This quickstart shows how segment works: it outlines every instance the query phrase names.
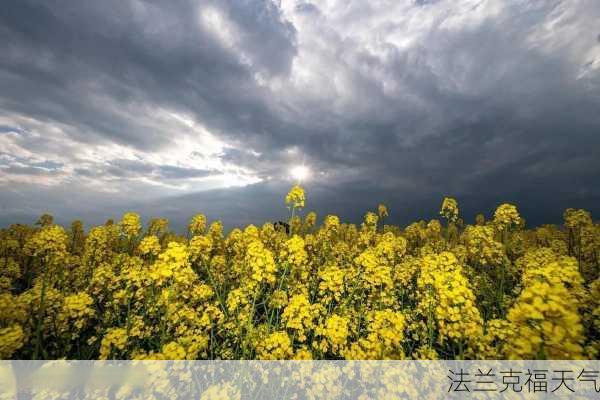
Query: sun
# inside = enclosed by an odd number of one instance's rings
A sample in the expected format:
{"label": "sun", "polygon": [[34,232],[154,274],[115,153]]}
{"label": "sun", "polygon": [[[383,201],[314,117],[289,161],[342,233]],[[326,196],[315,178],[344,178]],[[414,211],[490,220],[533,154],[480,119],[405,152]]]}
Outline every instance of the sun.
{"label": "sun", "polygon": [[310,172],[308,168],[304,165],[299,165],[291,169],[291,174],[293,178],[301,182],[302,181],[307,179],[309,175]]}

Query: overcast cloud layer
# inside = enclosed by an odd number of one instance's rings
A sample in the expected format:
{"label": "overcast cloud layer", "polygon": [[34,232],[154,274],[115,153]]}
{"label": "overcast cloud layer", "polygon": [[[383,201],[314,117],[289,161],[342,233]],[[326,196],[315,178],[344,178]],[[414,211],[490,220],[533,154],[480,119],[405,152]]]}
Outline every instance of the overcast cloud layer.
{"label": "overcast cloud layer", "polygon": [[177,228],[198,211],[232,226],[284,218],[286,211],[282,200],[291,183],[289,168],[304,163],[313,171],[306,184],[309,209],[336,214],[354,222],[381,200],[390,206],[394,223],[435,216],[443,195],[456,196],[468,220],[479,210],[488,214],[501,202],[516,202],[529,223],[558,222],[565,207],[583,207],[600,214],[600,2],[596,0],[535,1],[415,0],[366,1],[334,0],[309,2],[292,0],[138,1],[106,0],[96,2],[8,0],[0,8],[0,223],[27,222],[48,210],[61,222],[82,217],[90,226],[134,208],[145,216],[167,216]]}

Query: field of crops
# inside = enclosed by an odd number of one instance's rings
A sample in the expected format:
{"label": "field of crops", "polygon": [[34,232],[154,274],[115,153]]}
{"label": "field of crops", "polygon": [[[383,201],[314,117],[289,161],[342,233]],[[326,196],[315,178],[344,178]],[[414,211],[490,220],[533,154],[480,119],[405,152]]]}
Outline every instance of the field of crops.
{"label": "field of crops", "polygon": [[141,359],[598,359],[600,347],[600,227],[586,210],[566,209],[562,226],[549,225],[526,229],[515,205],[503,204],[488,219],[480,215],[470,224],[460,218],[457,201],[445,197],[440,209],[440,220],[420,221],[403,227],[384,225],[389,212],[383,204],[374,212],[367,212],[361,225],[345,224],[336,216],[328,214],[318,226],[316,213],[304,211],[306,193],[296,185],[284,199],[290,213],[289,225],[268,223],[233,230],[225,235],[220,221],[209,223],[202,213],[192,217],[186,237],[170,232],[166,219],[152,219],[144,229],[137,213],[127,213],[119,220],[84,231],[82,222],[75,221],[68,229],[54,224],[51,216],[43,215],[35,226],[13,225],[0,231],[0,358]]}

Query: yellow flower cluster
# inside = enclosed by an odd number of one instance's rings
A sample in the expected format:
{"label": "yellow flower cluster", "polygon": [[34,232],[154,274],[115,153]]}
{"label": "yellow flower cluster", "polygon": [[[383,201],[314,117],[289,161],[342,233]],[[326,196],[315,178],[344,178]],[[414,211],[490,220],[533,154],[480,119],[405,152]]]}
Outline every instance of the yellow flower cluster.
{"label": "yellow flower cluster", "polygon": [[85,241],[84,252],[84,262],[88,267],[92,268],[101,264],[110,262],[113,256],[113,240],[111,228],[106,226],[99,226],[91,229]]}
{"label": "yellow flower cluster", "polygon": [[355,263],[361,267],[362,275],[362,279],[364,280],[368,287],[374,290],[381,288],[388,288],[392,286],[391,267],[388,263],[380,263],[375,250],[371,248],[366,250],[357,257]]}
{"label": "yellow flower cluster", "polygon": [[206,219],[205,215],[201,214],[196,214],[191,220],[188,226],[188,230],[191,236],[201,235],[204,234],[206,227]]}
{"label": "yellow flower cluster", "polygon": [[576,209],[568,208],[564,213],[565,226],[571,229],[579,228],[585,226],[592,225],[592,220],[591,215],[588,211],[581,209]]}
{"label": "yellow flower cluster", "polygon": [[298,268],[301,270],[308,260],[308,256],[305,250],[305,242],[299,235],[295,235],[284,243],[284,247],[281,252],[281,259]]}
{"label": "yellow flower cluster", "polygon": [[325,230],[336,230],[340,225],[340,221],[338,216],[332,215],[327,215],[324,221],[324,226]]}
{"label": "yellow flower cluster", "polygon": [[279,332],[274,332],[269,335],[262,341],[261,341],[257,347],[257,358],[263,360],[275,360],[290,359],[293,354],[292,342],[285,331],[277,331]]}
{"label": "yellow flower cluster", "polygon": [[502,319],[492,319],[486,322],[485,330],[485,334],[482,340],[479,344],[478,357],[488,359],[502,359],[506,358],[504,353],[508,348],[516,333],[515,332],[512,325],[509,321]]}
{"label": "yellow flower cluster", "polygon": [[172,278],[180,279],[185,279],[185,276],[181,276],[178,272],[183,272],[184,268],[188,265],[188,250],[186,246],[175,242],[170,242],[164,252],[160,254],[157,261],[153,264],[148,272],[148,276],[159,286],[163,284],[168,280]]}
{"label": "yellow flower cluster", "polygon": [[443,200],[441,207],[440,214],[450,222],[457,222],[459,214],[459,210],[457,201],[454,198],[446,197]]}
{"label": "yellow flower cluster", "polygon": [[250,275],[249,287],[253,288],[262,283],[270,284],[274,284],[276,279],[275,273],[277,268],[271,251],[265,248],[261,241],[257,240],[249,243],[245,259],[247,265],[249,269]]}
{"label": "yellow flower cluster", "polygon": [[309,229],[315,226],[315,225],[317,221],[317,215],[315,212],[311,211],[312,212],[307,213],[305,220],[306,227]]}
{"label": "yellow flower cluster", "polygon": [[549,249],[544,248],[528,252],[519,263],[522,267],[522,283],[524,287],[515,304],[508,312],[507,318],[511,323],[515,339],[506,345],[509,358],[524,359],[538,358],[567,359],[583,358],[584,330],[578,309],[583,306],[587,296],[586,290],[575,259],[571,257],[557,256]]}
{"label": "yellow flower cluster", "polygon": [[367,212],[367,213],[364,218],[364,225],[367,227],[374,228],[376,227],[378,222],[378,215],[372,212]]}
{"label": "yellow flower cluster", "polygon": [[280,265],[282,265],[284,269],[284,273],[288,276],[289,286],[289,290],[294,293],[298,291],[302,291],[302,288],[308,279],[309,271],[307,267],[308,261],[308,254],[305,249],[305,241],[299,235],[294,235],[284,243],[280,252]]}
{"label": "yellow flower cluster", "polygon": [[14,353],[22,347],[25,343],[25,338],[23,330],[21,326],[16,324],[4,328],[0,328],[0,359],[8,359],[12,357]]}
{"label": "yellow flower cluster", "polygon": [[292,297],[289,302],[282,315],[282,321],[287,329],[291,330],[298,341],[305,342],[307,338],[307,334],[314,328],[314,320],[315,316],[313,312],[314,308],[310,303],[306,295],[302,294],[299,294]]}
{"label": "yellow flower cluster", "polygon": [[324,338],[318,345],[319,349],[324,353],[330,350],[333,354],[341,354],[341,352],[346,346],[349,334],[349,318],[333,314],[326,319],[324,326],[321,326],[316,329],[317,334]]}
{"label": "yellow flower cluster", "polygon": [[395,236],[392,232],[384,233],[375,247],[375,253],[380,262],[392,265],[392,266],[399,262],[406,253],[407,249],[407,240],[400,236]]}
{"label": "yellow flower cluster", "polygon": [[379,204],[378,207],[378,212],[379,218],[384,218],[388,216],[389,215],[387,207],[383,204]]}
{"label": "yellow flower cluster", "polygon": [[360,339],[352,344],[344,353],[345,359],[400,359],[404,358],[404,353],[401,345],[404,338],[405,318],[402,313],[390,310],[372,311],[367,317],[367,337]]}
{"label": "yellow flower cluster", "polygon": [[140,234],[142,227],[140,216],[137,213],[129,212],[124,214],[120,223],[121,230],[124,236],[129,238],[134,237]]}
{"label": "yellow flower cluster", "polygon": [[156,257],[160,253],[161,249],[159,238],[154,235],[143,238],[138,247],[138,250],[141,255],[148,255]]}
{"label": "yellow flower cluster", "polygon": [[110,328],[105,334],[101,342],[100,350],[99,359],[103,360],[112,359],[119,359],[118,355],[124,350],[127,345],[128,337],[126,329],[122,328]]}
{"label": "yellow flower cluster", "polygon": [[341,268],[336,265],[328,265],[319,271],[319,276],[320,280],[319,285],[319,293],[324,302],[328,303],[334,300],[339,302],[345,292],[345,288],[344,284],[345,280],[346,272]]}
{"label": "yellow flower cluster", "polygon": [[186,352],[183,346],[176,342],[170,342],[162,347],[162,354],[166,360],[181,360],[186,359]]}
{"label": "yellow flower cluster", "polygon": [[577,309],[577,303],[566,288],[562,284],[553,285],[546,282],[537,281],[526,287],[519,297],[516,304],[509,312],[507,318],[513,324],[515,332],[514,339],[507,345],[509,358],[516,359],[576,359],[583,358],[583,327]]}
{"label": "yellow flower cluster", "polygon": [[[471,222],[459,220],[458,202],[445,197],[440,213],[447,222],[419,220],[404,227],[388,224],[388,209],[382,204],[355,223],[343,222],[337,215],[327,215],[319,226],[316,213],[300,214],[305,205],[305,191],[296,185],[284,199],[291,212],[289,233],[270,222],[226,230],[220,221],[209,222],[203,214],[195,214],[183,235],[169,229],[169,220],[154,217],[143,228],[139,215],[127,212],[117,224],[110,220],[85,232],[81,221],[74,221],[68,229],[59,226],[46,214],[35,227],[15,224],[0,230],[0,357],[20,359],[61,358],[108,359],[296,359],[581,358],[596,359],[600,354],[600,226],[586,210],[566,210],[563,225],[545,225],[527,230],[515,206],[503,203],[490,218],[481,216]],[[336,394],[325,375],[314,381],[322,395]],[[215,388],[205,391],[205,399],[223,393]]]}
{"label": "yellow flower cluster", "polygon": [[44,262],[48,264],[54,264],[59,263],[64,260],[67,256],[68,236],[62,227],[56,225],[52,225],[43,228],[29,239],[25,245],[25,252],[31,256],[40,258]]}
{"label": "yellow flower cluster", "polygon": [[449,252],[444,252],[438,255],[431,255],[425,256],[422,262],[422,270],[417,282],[422,294],[418,310],[428,319],[433,319],[437,325],[438,341],[442,344],[449,340],[461,345],[465,342],[476,340],[481,337],[483,329],[483,321],[475,303],[475,297],[461,266],[454,254]]}
{"label": "yellow flower cluster", "polygon": [[90,295],[84,292],[79,293],[67,296],[64,300],[62,312],[59,316],[59,325],[61,332],[71,332],[71,338],[74,339],[79,335],[81,331],[95,315],[95,311],[93,308],[93,300]]}
{"label": "yellow flower cluster", "polygon": [[508,228],[512,226],[518,226],[521,222],[521,218],[515,205],[504,203],[499,206],[496,210],[494,214],[494,224],[501,230]]}
{"label": "yellow flower cluster", "polygon": [[305,196],[304,189],[297,185],[290,190],[286,196],[285,200],[285,204],[292,208],[303,208],[305,205]]}
{"label": "yellow flower cluster", "polygon": [[502,243],[496,241],[494,237],[494,230],[489,226],[468,226],[465,230],[463,234],[464,241],[468,258],[470,262],[476,265],[487,266],[494,266],[502,264],[505,256]]}
{"label": "yellow flower cluster", "polygon": [[[548,259],[543,263],[526,263],[524,269],[522,277],[522,282],[526,287],[536,281],[544,281],[550,284],[562,284],[569,288],[573,293],[582,291],[583,280],[578,270],[578,266],[576,261],[573,257],[557,256],[554,258]],[[542,250],[550,250],[548,249],[539,249]],[[539,253],[540,251],[534,253]]]}
{"label": "yellow flower cluster", "polygon": [[205,264],[209,263],[211,257],[212,245],[212,240],[210,236],[196,235],[191,238],[189,244],[189,248],[190,258],[192,262],[200,261]]}

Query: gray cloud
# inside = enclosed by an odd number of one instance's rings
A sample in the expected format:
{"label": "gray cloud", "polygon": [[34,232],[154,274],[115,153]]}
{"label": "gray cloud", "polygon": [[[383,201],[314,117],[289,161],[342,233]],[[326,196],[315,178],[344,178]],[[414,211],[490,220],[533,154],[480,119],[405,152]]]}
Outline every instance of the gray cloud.
{"label": "gray cloud", "polygon": [[160,175],[166,179],[178,179],[193,178],[206,177],[212,174],[211,170],[195,169],[190,169],[173,166],[166,165],[164,166],[160,166],[159,169]]}
{"label": "gray cloud", "polygon": [[[66,219],[75,214],[95,220],[99,210],[111,214],[133,205],[148,214],[167,214],[180,223],[195,212],[195,204],[231,225],[259,218],[277,218],[276,206],[285,192],[289,167],[302,162],[310,166],[313,176],[307,185],[313,193],[313,208],[357,220],[376,199],[388,202],[398,223],[435,214],[442,195],[457,196],[467,215],[491,210],[501,201],[516,201],[532,223],[558,219],[564,208],[578,205],[599,214],[600,142],[600,44],[596,34],[600,3],[591,0],[516,2],[487,1],[310,2],[289,0],[204,1],[71,3],[23,1],[10,1],[0,9],[0,183],[11,190],[2,192],[2,220],[30,217],[49,208]],[[71,210],[60,205],[64,186],[88,199],[87,208]]]}

